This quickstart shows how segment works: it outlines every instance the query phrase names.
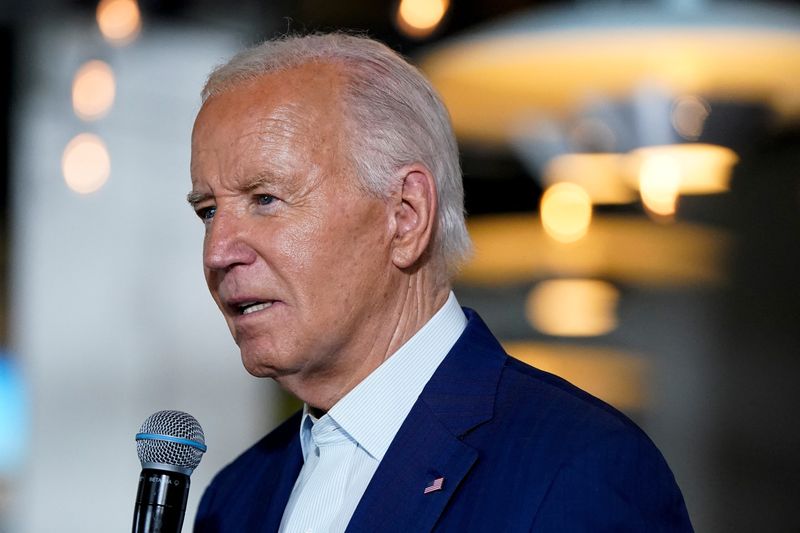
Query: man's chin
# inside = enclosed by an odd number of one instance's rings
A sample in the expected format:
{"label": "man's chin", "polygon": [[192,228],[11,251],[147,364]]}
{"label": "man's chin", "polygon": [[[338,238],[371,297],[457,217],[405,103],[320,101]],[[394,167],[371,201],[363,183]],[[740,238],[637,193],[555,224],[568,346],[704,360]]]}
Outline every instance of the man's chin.
{"label": "man's chin", "polygon": [[279,374],[275,366],[269,363],[269,360],[262,355],[256,355],[248,353],[243,349],[241,351],[241,360],[244,367],[248,373],[255,377],[262,378],[276,378]]}
{"label": "man's chin", "polygon": [[252,368],[245,365],[245,368],[250,375],[257,378],[269,378],[273,379],[278,375],[274,371],[268,370],[261,368]]}

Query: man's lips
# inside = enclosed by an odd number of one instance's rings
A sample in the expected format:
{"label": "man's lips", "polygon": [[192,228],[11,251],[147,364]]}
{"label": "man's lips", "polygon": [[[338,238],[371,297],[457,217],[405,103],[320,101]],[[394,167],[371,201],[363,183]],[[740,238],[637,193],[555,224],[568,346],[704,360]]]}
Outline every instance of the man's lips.
{"label": "man's lips", "polygon": [[266,302],[256,302],[240,306],[241,314],[245,315],[266,309],[272,306],[273,302],[270,301]]}
{"label": "man's lips", "polygon": [[230,301],[226,304],[231,314],[241,316],[243,316],[258,312],[270,308],[275,302],[275,300],[242,299],[237,301]]}

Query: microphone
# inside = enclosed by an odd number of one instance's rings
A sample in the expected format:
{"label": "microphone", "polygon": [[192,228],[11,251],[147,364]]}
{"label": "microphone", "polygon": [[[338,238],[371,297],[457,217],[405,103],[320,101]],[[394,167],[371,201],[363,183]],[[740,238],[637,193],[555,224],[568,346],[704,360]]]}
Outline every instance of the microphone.
{"label": "microphone", "polygon": [[138,488],[133,520],[132,533],[181,533],[190,485],[190,475],[200,462],[202,455],[207,449],[202,428],[195,418],[185,412],[167,410],[154,413],[145,420],[136,436],[137,451],[142,467]]}

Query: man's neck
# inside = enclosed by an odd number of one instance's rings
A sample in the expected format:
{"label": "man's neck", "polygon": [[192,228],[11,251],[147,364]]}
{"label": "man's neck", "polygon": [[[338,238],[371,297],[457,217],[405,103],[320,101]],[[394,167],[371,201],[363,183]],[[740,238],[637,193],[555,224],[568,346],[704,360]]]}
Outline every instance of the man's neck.
{"label": "man's neck", "polygon": [[358,349],[356,353],[337,354],[343,363],[337,371],[326,375],[292,376],[276,379],[282,386],[307,404],[312,410],[313,416],[320,416],[326,412],[394,353],[428,322],[447,300],[450,290],[450,286],[444,286],[438,289],[432,288],[425,292],[410,285],[407,291],[397,291],[403,296],[394,298],[390,304],[380,309],[370,324],[364,324],[364,333],[368,333],[369,342]]}

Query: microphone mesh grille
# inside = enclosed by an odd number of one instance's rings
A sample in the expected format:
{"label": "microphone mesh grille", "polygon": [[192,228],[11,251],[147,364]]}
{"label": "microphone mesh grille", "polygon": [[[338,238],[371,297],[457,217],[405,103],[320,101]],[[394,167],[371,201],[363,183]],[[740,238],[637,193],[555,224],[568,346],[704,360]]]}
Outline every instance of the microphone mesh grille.
{"label": "microphone mesh grille", "polygon": [[[142,464],[149,463],[156,463],[176,466],[192,470],[199,465],[203,452],[189,445],[161,440],[137,440],[137,453]],[[202,428],[196,419],[187,413],[180,411],[166,410],[154,413],[145,420],[140,429],[139,433],[148,433],[162,435],[199,442],[205,444],[204,436]]]}

